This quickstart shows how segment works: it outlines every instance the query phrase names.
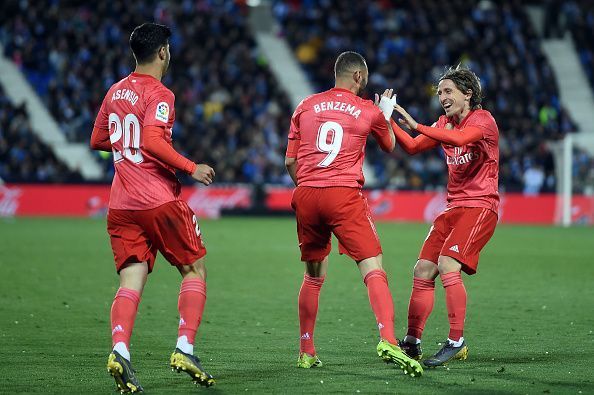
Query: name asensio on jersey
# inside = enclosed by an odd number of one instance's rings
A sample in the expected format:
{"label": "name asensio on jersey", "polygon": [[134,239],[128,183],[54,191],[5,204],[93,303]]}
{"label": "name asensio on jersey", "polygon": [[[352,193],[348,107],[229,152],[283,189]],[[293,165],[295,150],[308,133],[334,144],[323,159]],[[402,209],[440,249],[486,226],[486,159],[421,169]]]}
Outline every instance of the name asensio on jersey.
{"label": "name asensio on jersey", "polygon": [[135,105],[139,98],[138,94],[135,92],[129,89],[118,89],[112,94],[112,98],[111,100],[112,102],[116,100],[125,100],[129,101],[132,105]]}
{"label": "name asensio on jersey", "polygon": [[319,113],[323,111],[331,111],[329,110],[345,112],[358,119],[361,113],[361,110],[353,105],[342,102],[336,101],[327,101],[329,102],[324,102],[317,104],[313,106],[315,113]]}

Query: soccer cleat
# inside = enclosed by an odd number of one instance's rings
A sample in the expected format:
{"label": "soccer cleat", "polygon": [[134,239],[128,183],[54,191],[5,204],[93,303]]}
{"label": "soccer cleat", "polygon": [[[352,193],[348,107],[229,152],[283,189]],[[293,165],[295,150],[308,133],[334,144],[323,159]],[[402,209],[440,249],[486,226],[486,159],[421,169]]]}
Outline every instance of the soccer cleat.
{"label": "soccer cleat", "polygon": [[194,383],[202,386],[209,387],[215,384],[215,380],[212,375],[206,372],[201,365],[199,358],[193,355],[182,352],[180,349],[176,348],[170,359],[170,365],[173,371],[179,372],[183,371],[190,375]]}
{"label": "soccer cleat", "polygon": [[405,354],[409,357],[417,361],[421,361],[423,355],[421,345],[420,343],[416,344],[406,342],[402,340],[401,340],[398,345]]}
{"label": "soccer cleat", "polygon": [[401,369],[402,369],[405,374],[409,374],[413,377],[417,377],[423,375],[423,369],[419,363],[413,359],[409,358],[397,345],[392,344],[387,341],[382,339],[377,346],[377,354],[387,363],[392,363]]}
{"label": "soccer cleat", "polygon": [[107,367],[108,372],[112,375],[116,383],[118,390],[122,393],[136,393],[143,392],[143,389],[135,375],[130,362],[119,354],[117,351],[112,351],[108,358]]}
{"label": "soccer cleat", "polygon": [[447,340],[443,346],[436,354],[429,358],[423,361],[423,364],[428,367],[435,367],[446,364],[449,360],[466,360],[468,355],[468,348],[464,340],[462,345],[458,347],[454,347],[453,343]]}
{"label": "soccer cleat", "polygon": [[297,363],[297,367],[302,368],[308,369],[314,367],[319,367],[323,366],[321,360],[316,356],[318,355],[310,356],[309,354],[302,352],[304,353],[300,353]]}

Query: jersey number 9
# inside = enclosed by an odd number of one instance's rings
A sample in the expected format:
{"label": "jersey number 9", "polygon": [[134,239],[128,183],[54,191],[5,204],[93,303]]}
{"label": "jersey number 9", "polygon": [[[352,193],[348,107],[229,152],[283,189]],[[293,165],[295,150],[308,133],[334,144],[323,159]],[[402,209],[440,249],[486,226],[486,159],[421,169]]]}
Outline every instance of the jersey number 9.
{"label": "jersey number 9", "polygon": [[[327,167],[336,159],[341,147],[343,136],[343,129],[341,125],[332,121],[327,121],[321,125],[318,131],[316,147],[319,151],[328,154],[318,165],[320,167]],[[330,143],[328,143],[328,139],[331,132],[332,132]]]}

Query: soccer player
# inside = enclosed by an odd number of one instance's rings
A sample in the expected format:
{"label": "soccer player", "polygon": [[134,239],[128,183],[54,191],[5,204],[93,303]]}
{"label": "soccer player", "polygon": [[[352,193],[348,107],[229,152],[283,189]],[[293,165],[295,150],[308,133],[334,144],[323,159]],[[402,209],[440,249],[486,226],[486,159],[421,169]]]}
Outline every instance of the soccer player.
{"label": "soccer player", "polygon": [[214,169],[205,164],[196,164],[176,152],[172,146],[172,129],[175,117],[173,93],[160,82],[170,62],[169,39],[172,31],[164,25],[146,23],[135,28],[130,37],[130,46],[136,61],[135,71],[111,87],[105,96],[95,122],[90,145],[94,150],[113,151],[115,173],[111,190],[107,226],[120,283],[111,308],[111,322],[113,349],[108,359],[107,367],[121,392],[141,392],[142,388],[131,367],[129,345],[138,306],[148,274],[152,271],[158,250],[181,273],[182,279],[178,302],[180,318],[177,343],[170,360],[171,369],[187,372],[198,385],[209,386],[215,383],[213,377],[202,368],[200,361],[193,353],[194,339],[200,323],[206,299],[206,270],[204,259],[206,252],[196,217],[186,202],[180,200],[180,184],[175,175],[175,170],[185,172],[204,185],[211,184],[215,175]]}
{"label": "soccer player", "polygon": [[407,335],[399,345],[410,357],[421,360],[422,355],[421,338],[426,321],[433,308],[435,279],[439,275],[445,289],[447,310],[450,327],[448,339],[437,353],[422,362],[429,367],[441,365],[453,359],[467,359],[468,350],[463,334],[466,311],[467,296],[461,275],[461,270],[470,275],[476,274],[480,252],[493,235],[498,219],[498,188],[499,134],[497,125],[491,113],[481,108],[482,101],[480,80],[471,70],[458,67],[449,69],[440,77],[436,93],[445,112],[432,127],[419,124],[398,104],[394,108],[401,115],[400,122],[421,134],[414,139],[391,120],[398,142],[408,154],[415,154],[441,145],[445,153],[448,168],[447,207],[435,220],[423,245],[414,269],[413,287],[409,305]]}
{"label": "soccer player", "polygon": [[331,233],[339,239],[339,251],[348,255],[355,260],[367,289],[371,306],[376,318],[380,336],[377,353],[383,360],[394,364],[413,377],[422,375],[421,365],[403,353],[394,334],[394,306],[386,275],[382,265],[382,249],[367,203],[361,191],[364,181],[362,169],[366,140],[370,132],[385,152],[392,152],[396,143],[389,121],[395,102],[391,90],[386,90],[377,106],[371,101],[358,97],[368,82],[368,69],[364,58],[356,52],[344,52],[338,56],[335,65],[335,88],[310,96],[300,103],[292,116],[285,162],[288,171],[296,186],[292,200],[292,206],[296,213],[297,231],[302,260],[305,264],[305,274],[298,298],[300,329],[300,350],[297,367],[308,368],[322,365],[314,347],[314,330],[318,307],[319,294],[327,272],[329,253],[331,249]]}

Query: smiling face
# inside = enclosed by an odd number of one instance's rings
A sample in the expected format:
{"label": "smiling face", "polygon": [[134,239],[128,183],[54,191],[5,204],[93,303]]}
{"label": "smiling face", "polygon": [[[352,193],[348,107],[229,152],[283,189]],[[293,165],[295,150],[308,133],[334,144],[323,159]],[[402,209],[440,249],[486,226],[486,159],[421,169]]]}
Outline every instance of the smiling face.
{"label": "smiling face", "polygon": [[440,103],[444,110],[447,117],[453,117],[459,120],[464,118],[464,117],[470,110],[469,100],[472,95],[472,92],[464,93],[458,89],[454,82],[450,79],[443,79],[438,83],[437,93]]}

